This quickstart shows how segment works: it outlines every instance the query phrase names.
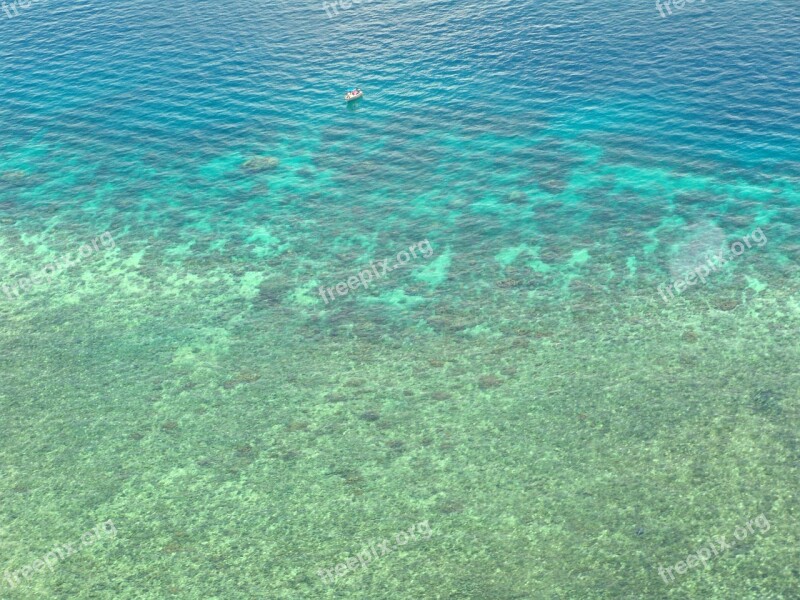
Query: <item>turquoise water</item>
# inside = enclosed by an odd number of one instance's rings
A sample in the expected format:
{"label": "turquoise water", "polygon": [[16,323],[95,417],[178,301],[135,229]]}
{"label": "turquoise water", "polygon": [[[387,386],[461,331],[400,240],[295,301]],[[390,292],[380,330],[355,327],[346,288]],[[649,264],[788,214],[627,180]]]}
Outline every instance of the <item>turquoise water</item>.
{"label": "turquoise water", "polygon": [[[80,3],[48,0],[0,17],[0,342],[3,380],[0,389],[0,598],[560,599],[800,599],[798,384],[800,169],[800,8],[781,0],[694,2],[662,18],[653,2],[361,2],[328,17],[320,2]],[[364,99],[346,106],[341,96],[355,85],[365,89]]]}

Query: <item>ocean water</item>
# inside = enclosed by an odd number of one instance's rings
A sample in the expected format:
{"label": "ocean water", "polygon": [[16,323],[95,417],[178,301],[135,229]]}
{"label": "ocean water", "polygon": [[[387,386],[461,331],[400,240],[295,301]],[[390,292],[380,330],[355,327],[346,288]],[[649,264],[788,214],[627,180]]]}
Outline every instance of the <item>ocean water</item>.
{"label": "ocean water", "polygon": [[[198,0],[103,2],[42,0],[0,8],[0,558],[0,599],[100,599],[627,600],[639,599],[788,600],[800,598],[800,372],[800,4],[786,0],[700,0],[663,11],[648,1],[368,0],[324,9],[320,1],[286,0],[223,3]],[[342,94],[358,85],[365,98],[346,106]]]}

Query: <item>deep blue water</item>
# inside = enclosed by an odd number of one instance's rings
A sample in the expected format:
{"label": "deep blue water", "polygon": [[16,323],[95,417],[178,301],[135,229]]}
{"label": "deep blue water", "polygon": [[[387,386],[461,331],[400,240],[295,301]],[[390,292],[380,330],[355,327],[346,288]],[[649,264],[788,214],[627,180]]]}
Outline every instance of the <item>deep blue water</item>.
{"label": "deep blue water", "polygon": [[15,145],[36,135],[122,151],[141,149],[142,142],[177,155],[308,134],[351,118],[334,99],[356,83],[366,89],[370,102],[353,134],[360,145],[400,124],[423,131],[429,122],[458,131],[529,135],[560,123],[595,137],[615,150],[674,165],[797,173],[798,113],[796,101],[798,80],[797,6],[785,1],[736,2],[722,0],[688,7],[662,19],[652,3],[566,2],[529,3],[363,2],[328,18],[320,4],[303,2],[195,3],[128,3],[59,2],[35,3],[14,19],[4,18],[2,54],[4,144]]}

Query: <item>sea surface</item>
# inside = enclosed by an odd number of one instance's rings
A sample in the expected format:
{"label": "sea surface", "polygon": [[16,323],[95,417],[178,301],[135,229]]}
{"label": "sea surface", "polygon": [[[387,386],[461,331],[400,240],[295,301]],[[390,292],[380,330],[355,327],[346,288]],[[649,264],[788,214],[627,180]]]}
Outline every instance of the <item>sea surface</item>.
{"label": "sea surface", "polygon": [[[800,594],[800,4],[794,0],[698,0],[661,10],[650,0],[362,0],[327,6],[305,0],[113,0],[16,0],[0,17],[0,599],[440,600],[798,600]],[[357,85],[365,97],[347,106],[342,95]]]}

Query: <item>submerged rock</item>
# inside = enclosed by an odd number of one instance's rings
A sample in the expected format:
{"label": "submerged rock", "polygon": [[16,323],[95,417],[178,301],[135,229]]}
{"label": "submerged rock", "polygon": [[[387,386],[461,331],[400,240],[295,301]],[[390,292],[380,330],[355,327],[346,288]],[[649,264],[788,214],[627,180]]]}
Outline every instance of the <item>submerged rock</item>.
{"label": "submerged rock", "polygon": [[779,393],[770,389],[761,389],[752,393],[750,398],[752,411],[757,414],[773,415],[774,416],[780,415],[782,411],[781,402],[782,399]]}
{"label": "submerged rock", "polygon": [[315,175],[313,170],[307,167],[302,167],[295,172],[300,177],[304,179],[313,179]]}
{"label": "submerged rock", "polygon": [[27,172],[17,169],[13,169],[11,170],[7,170],[0,173],[0,181],[11,184],[18,184],[23,182],[27,177]]}
{"label": "submerged rock", "polygon": [[506,201],[508,202],[520,204],[527,202],[527,196],[524,192],[520,191],[511,191],[506,197]]}
{"label": "submerged rock", "polygon": [[521,280],[510,278],[508,278],[497,282],[497,287],[501,288],[512,288],[520,286],[523,282]]}
{"label": "submerged rock", "polygon": [[681,337],[684,342],[694,343],[698,341],[699,337],[695,331],[688,329],[683,333]]}
{"label": "submerged rock", "polygon": [[366,421],[370,422],[374,422],[380,420],[380,414],[373,410],[368,410],[360,415],[359,418]]}
{"label": "submerged rock", "polygon": [[252,172],[261,172],[275,169],[279,164],[279,160],[276,158],[263,156],[255,156],[249,158],[243,163],[242,168],[247,171]]}
{"label": "submerged rock", "polygon": [[478,384],[480,389],[484,390],[497,387],[501,385],[502,381],[494,375],[484,375],[479,379]]}
{"label": "submerged rock", "polygon": [[715,308],[721,311],[731,311],[738,307],[739,303],[736,299],[720,299],[713,303]]}

